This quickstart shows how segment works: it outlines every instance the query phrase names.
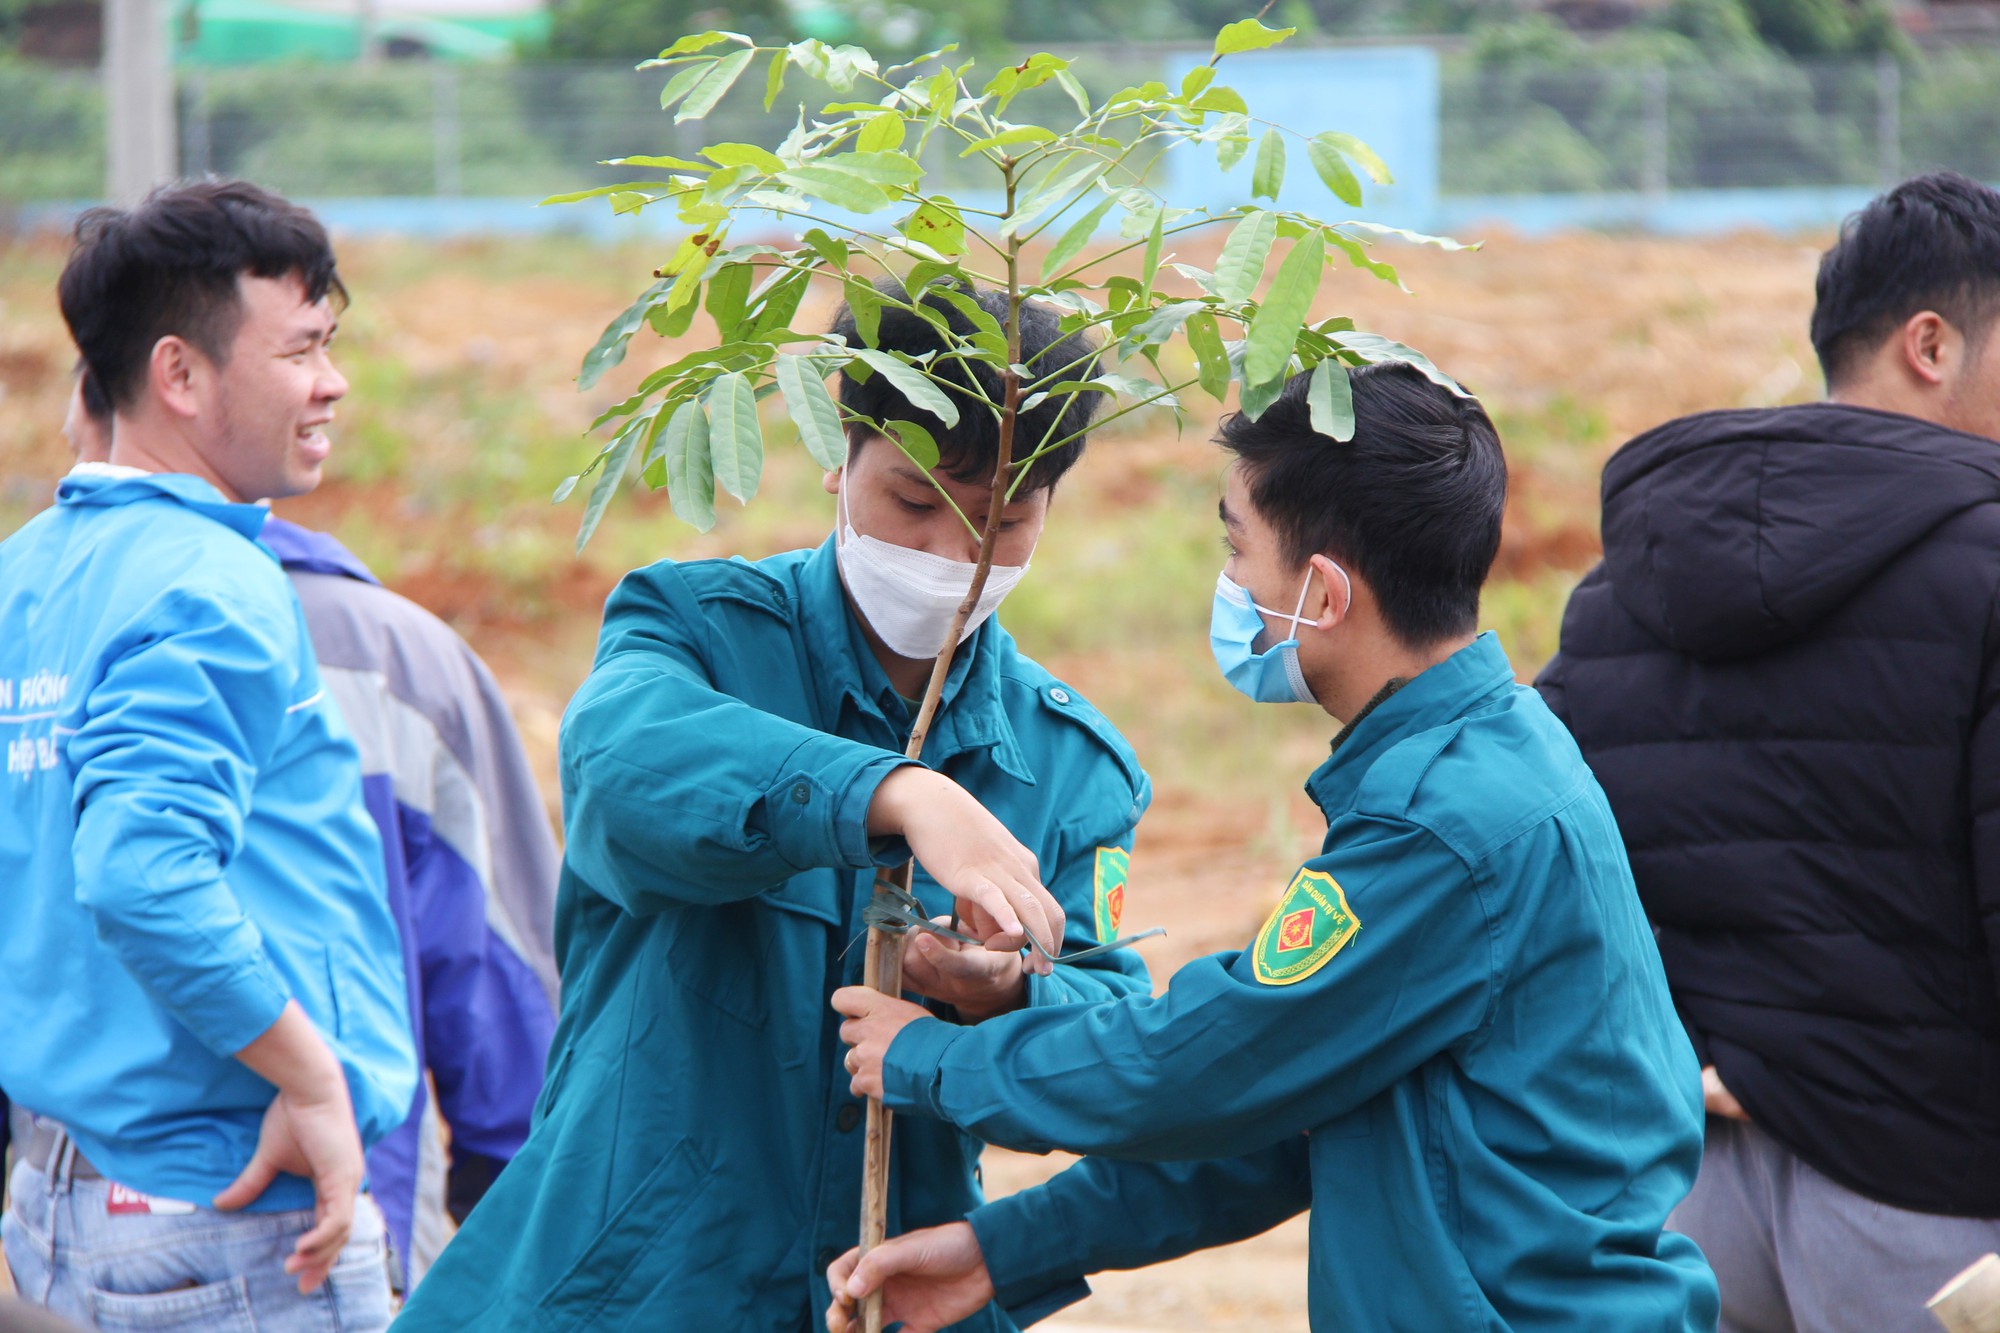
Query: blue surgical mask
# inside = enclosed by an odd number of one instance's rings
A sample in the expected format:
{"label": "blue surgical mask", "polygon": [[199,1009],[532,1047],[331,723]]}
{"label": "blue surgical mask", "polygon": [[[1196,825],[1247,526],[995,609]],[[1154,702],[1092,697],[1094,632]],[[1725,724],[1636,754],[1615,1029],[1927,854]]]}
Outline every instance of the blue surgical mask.
{"label": "blue surgical mask", "polygon": [[[1270,703],[1316,703],[1299,666],[1296,626],[1312,622],[1301,613],[1314,576],[1309,569],[1293,613],[1289,614],[1256,605],[1249,591],[1223,573],[1218,575],[1211,616],[1211,648],[1219,669],[1231,685],[1254,701]],[[1294,626],[1294,635],[1260,653],[1255,650],[1255,640],[1265,631],[1265,614]],[[1346,573],[1335,566],[1345,582]]]}

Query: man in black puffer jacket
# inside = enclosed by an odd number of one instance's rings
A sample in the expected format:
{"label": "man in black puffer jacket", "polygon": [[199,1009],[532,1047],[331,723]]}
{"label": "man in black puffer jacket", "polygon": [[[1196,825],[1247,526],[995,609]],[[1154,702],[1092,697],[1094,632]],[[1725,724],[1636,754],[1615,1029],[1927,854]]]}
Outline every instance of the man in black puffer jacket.
{"label": "man in black puffer jacket", "polygon": [[2000,371],[2000,195],[1960,176],[1934,175],[1906,182],[1851,219],[1821,264],[1812,337],[1830,388],[1826,404],[1697,414],[1633,439],[1605,467],[1602,562],[1574,592],[1541,691],[1572,732],[1611,799],[1681,1014],[1703,1062],[1710,1119],[1701,1176],[1670,1224],[1698,1241],[1719,1275],[1725,1333],[1888,1333],[1936,1328],[1922,1302],[1958,1270],[2000,1241]]}

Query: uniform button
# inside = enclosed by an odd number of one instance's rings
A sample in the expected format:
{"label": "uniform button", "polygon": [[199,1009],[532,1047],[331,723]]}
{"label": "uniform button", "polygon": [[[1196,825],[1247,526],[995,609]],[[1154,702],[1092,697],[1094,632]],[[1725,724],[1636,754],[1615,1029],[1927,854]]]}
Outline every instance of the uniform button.
{"label": "uniform button", "polygon": [[810,785],[806,782],[801,781],[792,787],[791,796],[795,803],[806,804],[810,801],[811,792]]}
{"label": "uniform button", "polygon": [[1049,692],[1050,699],[1057,704],[1067,704],[1071,702],[1072,696],[1068,691],[1060,687],[1053,687]]}
{"label": "uniform button", "polygon": [[841,1108],[837,1114],[835,1123],[838,1131],[844,1133],[853,1131],[860,1122],[862,1115],[861,1107],[854,1103],[849,1103]]}
{"label": "uniform button", "polygon": [[818,1276],[824,1277],[826,1271],[840,1256],[843,1252],[830,1247],[826,1247],[819,1250],[815,1257],[816,1272]]}

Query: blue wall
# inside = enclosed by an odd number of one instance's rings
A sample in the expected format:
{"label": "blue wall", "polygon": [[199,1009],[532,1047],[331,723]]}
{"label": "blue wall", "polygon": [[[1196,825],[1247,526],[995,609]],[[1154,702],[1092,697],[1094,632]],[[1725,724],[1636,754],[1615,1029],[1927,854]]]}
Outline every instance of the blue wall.
{"label": "blue wall", "polygon": [[[1426,48],[1323,49],[1263,52],[1226,58],[1218,67],[1218,81],[1242,92],[1254,119],[1267,120],[1306,137],[1333,128],[1355,136],[1369,144],[1388,165],[1397,183],[1387,188],[1364,184],[1364,219],[1419,230],[1431,229],[1439,212],[1439,70],[1437,53]],[[1222,173],[1211,153],[1180,147],[1163,159],[1168,171],[1163,191],[1176,205],[1204,204],[1217,209],[1250,203],[1254,148],[1230,173]],[[1356,214],[1321,183],[1306,156],[1303,141],[1287,137],[1287,171],[1278,206],[1329,220]],[[1168,67],[1168,82],[1173,87],[1201,61],[1191,56],[1175,58]]]}

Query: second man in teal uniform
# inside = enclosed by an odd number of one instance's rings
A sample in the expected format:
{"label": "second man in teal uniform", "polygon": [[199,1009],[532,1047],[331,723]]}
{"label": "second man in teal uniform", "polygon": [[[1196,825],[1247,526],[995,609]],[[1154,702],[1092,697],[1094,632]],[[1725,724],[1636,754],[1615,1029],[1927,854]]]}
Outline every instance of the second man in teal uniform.
{"label": "second man in teal uniform", "polygon": [[1496,639],[1474,635],[1480,589],[1497,549],[1506,478],[1498,441],[1484,411],[1402,365],[1379,365],[1352,374],[1355,438],[1340,444],[1312,431],[1302,375],[1258,421],[1232,417],[1221,440],[1235,455],[1221,508],[1230,554],[1213,606],[1212,649],[1229,681],[1258,702],[1312,702],[1346,723],[1306,788],[1329,820],[1322,850],[1294,874],[1249,947],[1187,964],[1163,996],[1013,1015],[973,1029],[953,1029],[890,997],[843,989],[858,1092],[884,1090],[888,1103],[1016,1148],[1097,1154],[1044,1186],[982,1207],[965,1223],[901,1237],[833,1272],[849,1301],[886,1282],[890,1318],[923,1333],[998,1295],[1026,1319],[1080,1297],[1088,1272],[1141,1265],[1245,1237],[1311,1208],[1311,1327],[1373,1333],[1706,1332],[1718,1316],[1714,1280],[1693,1242],[1661,1228],[1694,1179],[1701,1152],[1702,1088],[1607,803],[1564,728],[1514,675]]}
{"label": "second man in teal uniform", "polygon": [[[827,476],[837,530],[822,546],[758,560],[665,561],[630,575],[609,600],[595,668],[565,717],[560,749],[568,841],[557,910],[563,1003],[547,1081],[528,1141],[419,1288],[398,1329],[726,1329],[734,1333],[800,1333],[830,1300],[823,1272],[858,1232],[864,1103],[849,1093],[829,995],[860,978],[862,915],[877,870],[916,854],[918,894],[933,915],[978,903],[1000,946],[1069,938],[1074,948],[1115,932],[1133,829],[1150,799],[1147,779],[1119,734],[1077,693],[1021,654],[990,612],[1027,566],[1057,480],[1082,452],[1082,439],[1039,461],[1008,511],[989,590],[958,654],[920,766],[901,758],[916,698],[966,588],[976,543],[937,488],[980,513],[999,448],[992,415],[963,394],[961,426],[950,431],[876,378],[841,383],[843,404],[869,420],[910,420],[931,430],[944,455],[934,483],[891,442],[855,427],[845,468]],[[1128,950],[1057,968],[1027,966],[1013,947],[960,952],[917,938],[905,980],[964,1024],[1006,1010],[1146,993],[1144,966]],[[945,1125],[912,1119],[894,1137],[890,1232],[953,1220],[978,1204],[977,1140]],[[1024,362],[1072,377],[1084,346],[1060,335],[1054,312],[1031,307],[1023,316]],[[892,309],[883,313],[879,344],[922,356],[941,345],[927,323]],[[1056,434],[1053,402],[1026,414],[1028,439],[1055,438],[1087,425],[1096,395],[1079,395]],[[1015,1327],[1000,1307],[981,1303],[961,1327],[1002,1333]]]}

